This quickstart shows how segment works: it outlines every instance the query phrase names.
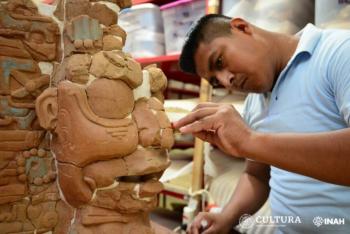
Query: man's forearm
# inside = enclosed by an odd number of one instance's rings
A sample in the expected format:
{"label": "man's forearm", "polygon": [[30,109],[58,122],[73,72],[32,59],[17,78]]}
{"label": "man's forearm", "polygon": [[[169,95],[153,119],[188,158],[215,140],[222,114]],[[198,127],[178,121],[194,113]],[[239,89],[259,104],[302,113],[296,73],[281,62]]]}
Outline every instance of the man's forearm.
{"label": "man's forearm", "polygon": [[247,157],[257,161],[281,168],[285,170],[315,178],[327,182],[348,186],[350,186],[350,128],[326,133],[304,134],[276,134],[254,133],[242,148],[241,154]]}
{"label": "man's forearm", "polygon": [[264,204],[268,197],[269,191],[268,180],[263,180],[259,179],[252,175],[246,172],[244,172],[241,176],[237,186],[229,202],[225,207],[223,211],[223,217],[227,218],[232,225],[237,225],[240,217],[244,214],[254,214]]}

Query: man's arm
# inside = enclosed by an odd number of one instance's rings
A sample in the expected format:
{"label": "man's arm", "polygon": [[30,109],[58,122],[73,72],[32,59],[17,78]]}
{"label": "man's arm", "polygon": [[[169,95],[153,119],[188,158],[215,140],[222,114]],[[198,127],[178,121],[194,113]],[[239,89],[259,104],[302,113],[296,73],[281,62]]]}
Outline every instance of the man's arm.
{"label": "man's arm", "polygon": [[246,168],[240,178],[236,188],[229,202],[225,207],[223,211],[223,217],[227,217],[231,221],[233,225],[237,225],[240,217],[244,214],[253,214],[261,208],[268,198],[270,189],[269,185],[270,171],[270,166],[264,164],[249,160],[247,160]]}
{"label": "man's arm", "polygon": [[350,186],[350,128],[322,133],[303,134],[293,133],[288,134],[270,133],[259,133],[252,130],[246,125],[239,114],[231,105],[225,104],[204,103],[198,105],[192,112],[185,117],[173,125],[183,133],[191,133],[195,136],[216,145],[221,149],[229,154],[249,158],[262,163],[278,167],[285,170],[315,178],[323,181],[341,185]]}
{"label": "man's arm", "polygon": [[247,161],[246,168],[244,172],[241,176],[237,186],[229,202],[221,213],[214,213],[202,212],[198,214],[188,229],[188,233],[195,234],[202,233],[202,221],[206,219],[207,225],[203,233],[231,233],[233,226],[237,225],[240,218],[243,214],[253,214],[264,204],[268,197],[270,188],[268,184],[270,175],[270,167],[264,164],[248,160]]}
{"label": "man's arm", "polygon": [[346,128],[341,130],[323,133],[305,134],[270,134],[253,132],[248,139],[242,146],[240,151],[241,155],[245,155],[252,159],[290,171],[318,179],[324,181],[341,185],[350,186],[350,129]]}

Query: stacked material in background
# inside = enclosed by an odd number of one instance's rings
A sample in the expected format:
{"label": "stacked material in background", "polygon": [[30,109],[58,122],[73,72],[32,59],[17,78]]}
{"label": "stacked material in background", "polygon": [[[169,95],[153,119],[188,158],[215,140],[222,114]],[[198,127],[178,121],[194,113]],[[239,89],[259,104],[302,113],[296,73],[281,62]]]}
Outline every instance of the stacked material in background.
{"label": "stacked material in background", "polygon": [[337,28],[350,29],[350,0],[316,0],[315,7],[315,24],[320,27],[325,28]]}
{"label": "stacked material in background", "polygon": [[223,0],[223,14],[232,17],[239,17],[244,19],[255,25],[271,31],[292,34],[296,33],[308,23],[314,23],[314,0],[301,0],[297,1],[281,0]]}
{"label": "stacked material in background", "polygon": [[151,57],[164,55],[165,53],[164,37],[163,22],[161,12],[158,6],[150,3],[133,6],[130,8],[122,10],[119,15],[119,25],[126,31],[128,35],[124,49],[125,51],[130,53],[134,57],[140,58],[141,57]]}
{"label": "stacked material in background", "polygon": [[175,2],[164,5],[161,8],[163,18],[166,47],[166,54],[175,54],[180,52],[185,39],[187,33],[194,22],[205,14],[206,5],[206,1],[200,0],[180,0]]}

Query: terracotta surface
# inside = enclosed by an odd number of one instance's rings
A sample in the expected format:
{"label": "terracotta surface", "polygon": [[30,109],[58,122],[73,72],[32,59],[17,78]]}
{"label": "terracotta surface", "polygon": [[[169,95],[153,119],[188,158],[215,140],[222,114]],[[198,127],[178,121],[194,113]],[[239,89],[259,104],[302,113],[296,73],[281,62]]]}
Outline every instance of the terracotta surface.
{"label": "terracotta surface", "polygon": [[161,101],[164,102],[163,92],[166,88],[167,84],[167,79],[162,70],[158,68],[154,65],[150,65],[144,68],[149,72],[150,78],[150,83],[152,96],[155,97]]}
{"label": "terracotta surface", "polygon": [[[162,93],[166,86],[167,81],[162,71],[154,66],[149,66],[144,73],[140,64],[122,51],[126,38],[126,32],[117,25],[118,14],[112,5],[117,3],[121,9],[131,5],[131,0],[110,0],[108,5],[102,1],[76,0],[59,0],[55,13],[59,20],[53,20],[53,16],[40,15],[36,5],[30,0],[0,1],[0,233],[46,233],[62,234],[119,233],[125,234],[155,233],[155,228],[151,227],[148,213],[157,205],[157,194],[164,188],[158,180],[170,163],[167,152],[173,144],[173,133],[162,103],[163,99]],[[143,79],[143,74],[149,74],[150,91]]]}
{"label": "terracotta surface", "polygon": [[[55,230],[59,222],[59,213],[56,208],[60,198],[58,189],[56,185],[56,169],[53,156],[49,148],[44,129],[40,126],[35,111],[35,102],[40,94],[49,86],[51,74],[44,74],[39,67],[43,64],[49,66],[60,60],[59,26],[50,17],[40,15],[37,8],[31,1],[21,0],[11,0],[6,3],[2,1],[0,5],[0,143],[0,233],[35,233],[42,233]],[[62,226],[60,233],[66,233],[67,229]]]}
{"label": "terracotta surface", "polygon": [[90,69],[91,74],[98,78],[119,79],[123,81],[128,84],[131,88],[135,88],[142,84],[142,72],[140,64],[130,57],[129,57],[121,51],[102,51],[95,54],[92,58],[92,63]]}
{"label": "terracotta surface", "polygon": [[134,97],[132,89],[122,80],[113,80],[102,78],[93,81],[86,90],[87,94],[88,102],[93,112],[97,115],[104,118],[117,119],[122,119],[126,117],[131,113],[134,108]]}
{"label": "terracotta surface", "polygon": [[[171,125],[164,111],[159,107],[160,103],[155,102],[153,97],[149,100],[145,99],[141,99],[137,100],[134,108],[133,117],[139,129],[139,141],[142,146],[147,147],[151,146],[158,147],[162,147],[162,142],[164,135],[168,139],[164,140],[167,142],[162,148],[170,149],[173,144],[173,130],[171,129]],[[155,106],[155,110],[151,108]],[[169,139],[169,133],[171,134]]]}
{"label": "terracotta surface", "polygon": [[91,64],[91,56],[87,54],[74,54],[67,59],[67,65],[65,66],[66,70],[65,73],[65,77],[69,80],[76,83],[86,84],[88,82],[89,78],[89,68]]}

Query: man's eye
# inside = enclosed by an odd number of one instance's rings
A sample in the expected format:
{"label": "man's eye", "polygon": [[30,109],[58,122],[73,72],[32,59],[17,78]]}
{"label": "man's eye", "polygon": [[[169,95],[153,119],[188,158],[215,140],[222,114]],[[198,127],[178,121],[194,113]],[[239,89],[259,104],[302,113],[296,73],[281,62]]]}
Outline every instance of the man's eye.
{"label": "man's eye", "polygon": [[217,60],[216,61],[216,65],[215,63],[216,69],[218,69],[219,70],[223,68],[223,60],[222,56],[219,56]]}
{"label": "man's eye", "polygon": [[218,87],[220,85],[219,80],[215,77],[211,77],[209,80],[210,85],[214,88]]}

